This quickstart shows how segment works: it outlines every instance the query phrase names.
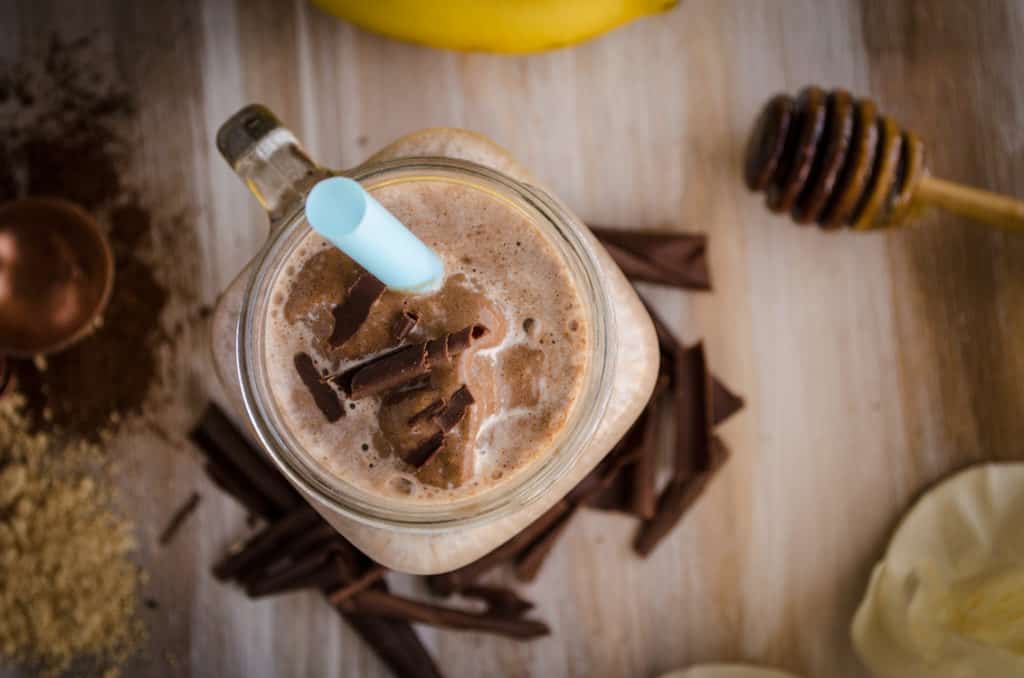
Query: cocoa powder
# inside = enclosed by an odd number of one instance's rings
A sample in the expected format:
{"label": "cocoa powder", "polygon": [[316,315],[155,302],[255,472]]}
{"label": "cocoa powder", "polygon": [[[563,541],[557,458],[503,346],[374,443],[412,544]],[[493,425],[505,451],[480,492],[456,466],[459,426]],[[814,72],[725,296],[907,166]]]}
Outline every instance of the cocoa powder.
{"label": "cocoa powder", "polygon": [[95,440],[114,432],[125,418],[140,413],[159,376],[158,349],[167,339],[160,326],[161,313],[168,304],[169,292],[149,263],[156,220],[150,208],[133,188],[126,162],[131,145],[128,130],[137,109],[127,90],[92,57],[88,38],[66,43],[54,38],[41,56],[18,64],[0,81],[0,201],[29,196],[55,196],[74,201],[92,212],[108,230],[115,258],[115,286],[100,329],[68,350],[48,357],[43,370],[39,361],[12,361],[17,388],[27,399],[26,416],[35,428],[52,427]]}

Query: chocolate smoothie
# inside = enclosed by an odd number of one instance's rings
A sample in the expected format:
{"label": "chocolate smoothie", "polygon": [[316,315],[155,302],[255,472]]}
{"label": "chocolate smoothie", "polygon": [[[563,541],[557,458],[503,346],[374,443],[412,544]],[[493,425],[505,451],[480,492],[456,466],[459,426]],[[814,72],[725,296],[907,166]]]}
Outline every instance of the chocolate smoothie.
{"label": "chocolate smoothie", "polygon": [[[399,500],[446,501],[464,498],[496,486],[553,452],[588,370],[588,315],[566,265],[546,235],[521,211],[491,194],[460,183],[434,180],[390,184],[374,190],[373,196],[443,258],[447,274],[441,291],[423,296],[388,291],[341,252],[313,232],[299,244],[274,284],[265,350],[272,392],[286,425],[308,455],[335,476],[363,490]],[[383,365],[406,360],[408,370],[396,375]]]}

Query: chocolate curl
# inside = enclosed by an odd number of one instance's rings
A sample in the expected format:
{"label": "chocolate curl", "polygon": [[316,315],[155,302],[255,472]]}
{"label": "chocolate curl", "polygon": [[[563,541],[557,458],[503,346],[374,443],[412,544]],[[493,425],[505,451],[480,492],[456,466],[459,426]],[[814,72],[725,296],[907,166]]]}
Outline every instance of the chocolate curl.
{"label": "chocolate curl", "polygon": [[445,431],[438,431],[412,450],[401,455],[405,462],[418,469],[425,466],[438,456],[444,446],[445,438]]}
{"label": "chocolate curl", "polygon": [[447,404],[446,400],[442,398],[438,398],[429,404],[421,410],[410,417],[407,423],[410,428],[415,428],[420,424],[430,420],[436,415],[441,413],[445,408]]}
{"label": "chocolate curl", "polygon": [[194,512],[197,508],[201,499],[198,493],[193,491],[187,500],[175,512],[158,538],[158,543],[162,546],[168,545],[178,533],[185,522]]}
{"label": "chocolate curl", "polygon": [[396,317],[392,327],[392,332],[396,343],[401,344],[407,337],[415,327],[420,317],[417,313],[406,310]]}
{"label": "chocolate curl", "polygon": [[706,255],[707,239],[704,234],[690,234],[661,231],[657,232],[626,230],[595,226],[590,226],[592,230],[627,277],[633,280],[665,285],[690,290],[706,291],[711,289],[710,277]]}
{"label": "chocolate curl", "polygon": [[464,417],[469,407],[476,402],[466,385],[462,385],[447,401],[439,398],[409,419],[409,425],[414,426],[428,417],[440,429],[412,450],[400,455],[404,461],[418,469],[425,466],[438,456],[444,446],[446,435],[459,424]]}
{"label": "chocolate curl", "polygon": [[340,608],[349,613],[417,622],[451,629],[486,632],[524,640],[550,634],[548,626],[540,621],[464,611],[414,600],[375,589],[368,589],[340,603]]}
{"label": "chocolate curl", "polygon": [[446,406],[434,418],[434,420],[443,432],[447,433],[454,429],[461,421],[465,416],[469,407],[475,403],[475,399],[466,385],[461,385],[450,397]]}
{"label": "chocolate curl", "polygon": [[536,520],[525,528],[517,535],[494,550],[477,560],[451,572],[428,577],[427,582],[431,591],[440,595],[447,595],[461,591],[470,586],[481,576],[500,564],[513,558],[524,548],[544,533],[561,518],[563,514],[571,508],[570,503],[564,499],[555,504]]}
{"label": "chocolate curl", "polygon": [[657,509],[654,517],[641,525],[634,539],[633,547],[635,552],[642,557],[648,556],[654,549],[680,521],[687,511],[703,493],[712,478],[727,460],[729,455],[728,449],[717,439],[713,437],[710,464],[705,470],[691,475],[675,475],[659,496]]}
{"label": "chocolate curl", "polygon": [[311,357],[305,353],[299,353],[294,356],[294,366],[302,381],[312,396],[317,407],[329,423],[333,423],[345,415],[345,411],[335,390],[328,384],[323,381]]}
{"label": "chocolate curl", "polygon": [[369,273],[361,273],[349,288],[344,303],[333,306],[332,313],[335,322],[332,334],[328,340],[329,345],[333,350],[340,347],[354,336],[367,319],[372,307],[384,292],[386,287],[383,283]]}
{"label": "chocolate curl", "polygon": [[487,327],[477,324],[437,339],[404,347],[369,361],[340,376],[340,380],[354,401],[399,387],[427,374],[433,370],[445,366],[488,332]]}
{"label": "chocolate curl", "polygon": [[257,509],[266,510],[267,501],[277,515],[304,503],[299,494],[270,463],[264,459],[261,452],[252,447],[246,438],[217,406],[211,405],[206,410],[202,418],[190,437],[204,452],[211,462],[219,465],[222,476],[237,479],[236,485],[248,484],[264,498],[263,507],[249,506],[250,510],[258,513]]}
{"label": "chocolate curl", "polygon": [[489,613],[506,617],[519,617],[535,607],[533,603],[520,597],[511,589],[493,586],[476,585],[467,587],[459,592],[463,597],[479,599],[485,603]]}

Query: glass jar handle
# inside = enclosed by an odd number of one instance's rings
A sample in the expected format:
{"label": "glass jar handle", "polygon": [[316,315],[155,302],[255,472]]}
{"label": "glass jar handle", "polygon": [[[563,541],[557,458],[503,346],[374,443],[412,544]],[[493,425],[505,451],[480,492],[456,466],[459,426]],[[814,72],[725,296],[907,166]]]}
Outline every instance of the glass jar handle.
{"label": "glass jar handle", "polygon": [[305,196],[318,181],[332,174],[310,159],[295,137],[270,110],[261,105],[251,104],[237,112],[219,128],[216,139],[218,150],[269,214],[272,229],[282,224],[302,207]]}

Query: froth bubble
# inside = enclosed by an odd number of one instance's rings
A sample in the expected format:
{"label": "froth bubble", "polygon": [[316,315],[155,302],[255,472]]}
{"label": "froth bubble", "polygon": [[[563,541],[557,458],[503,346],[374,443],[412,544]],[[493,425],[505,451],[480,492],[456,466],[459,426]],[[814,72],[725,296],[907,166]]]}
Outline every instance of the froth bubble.
{"label": "froth bubble", "polygon": [[394,491],[403,494],[407,495],[412,494],[413,484],[408,478],[397,476],[388,481]]}

